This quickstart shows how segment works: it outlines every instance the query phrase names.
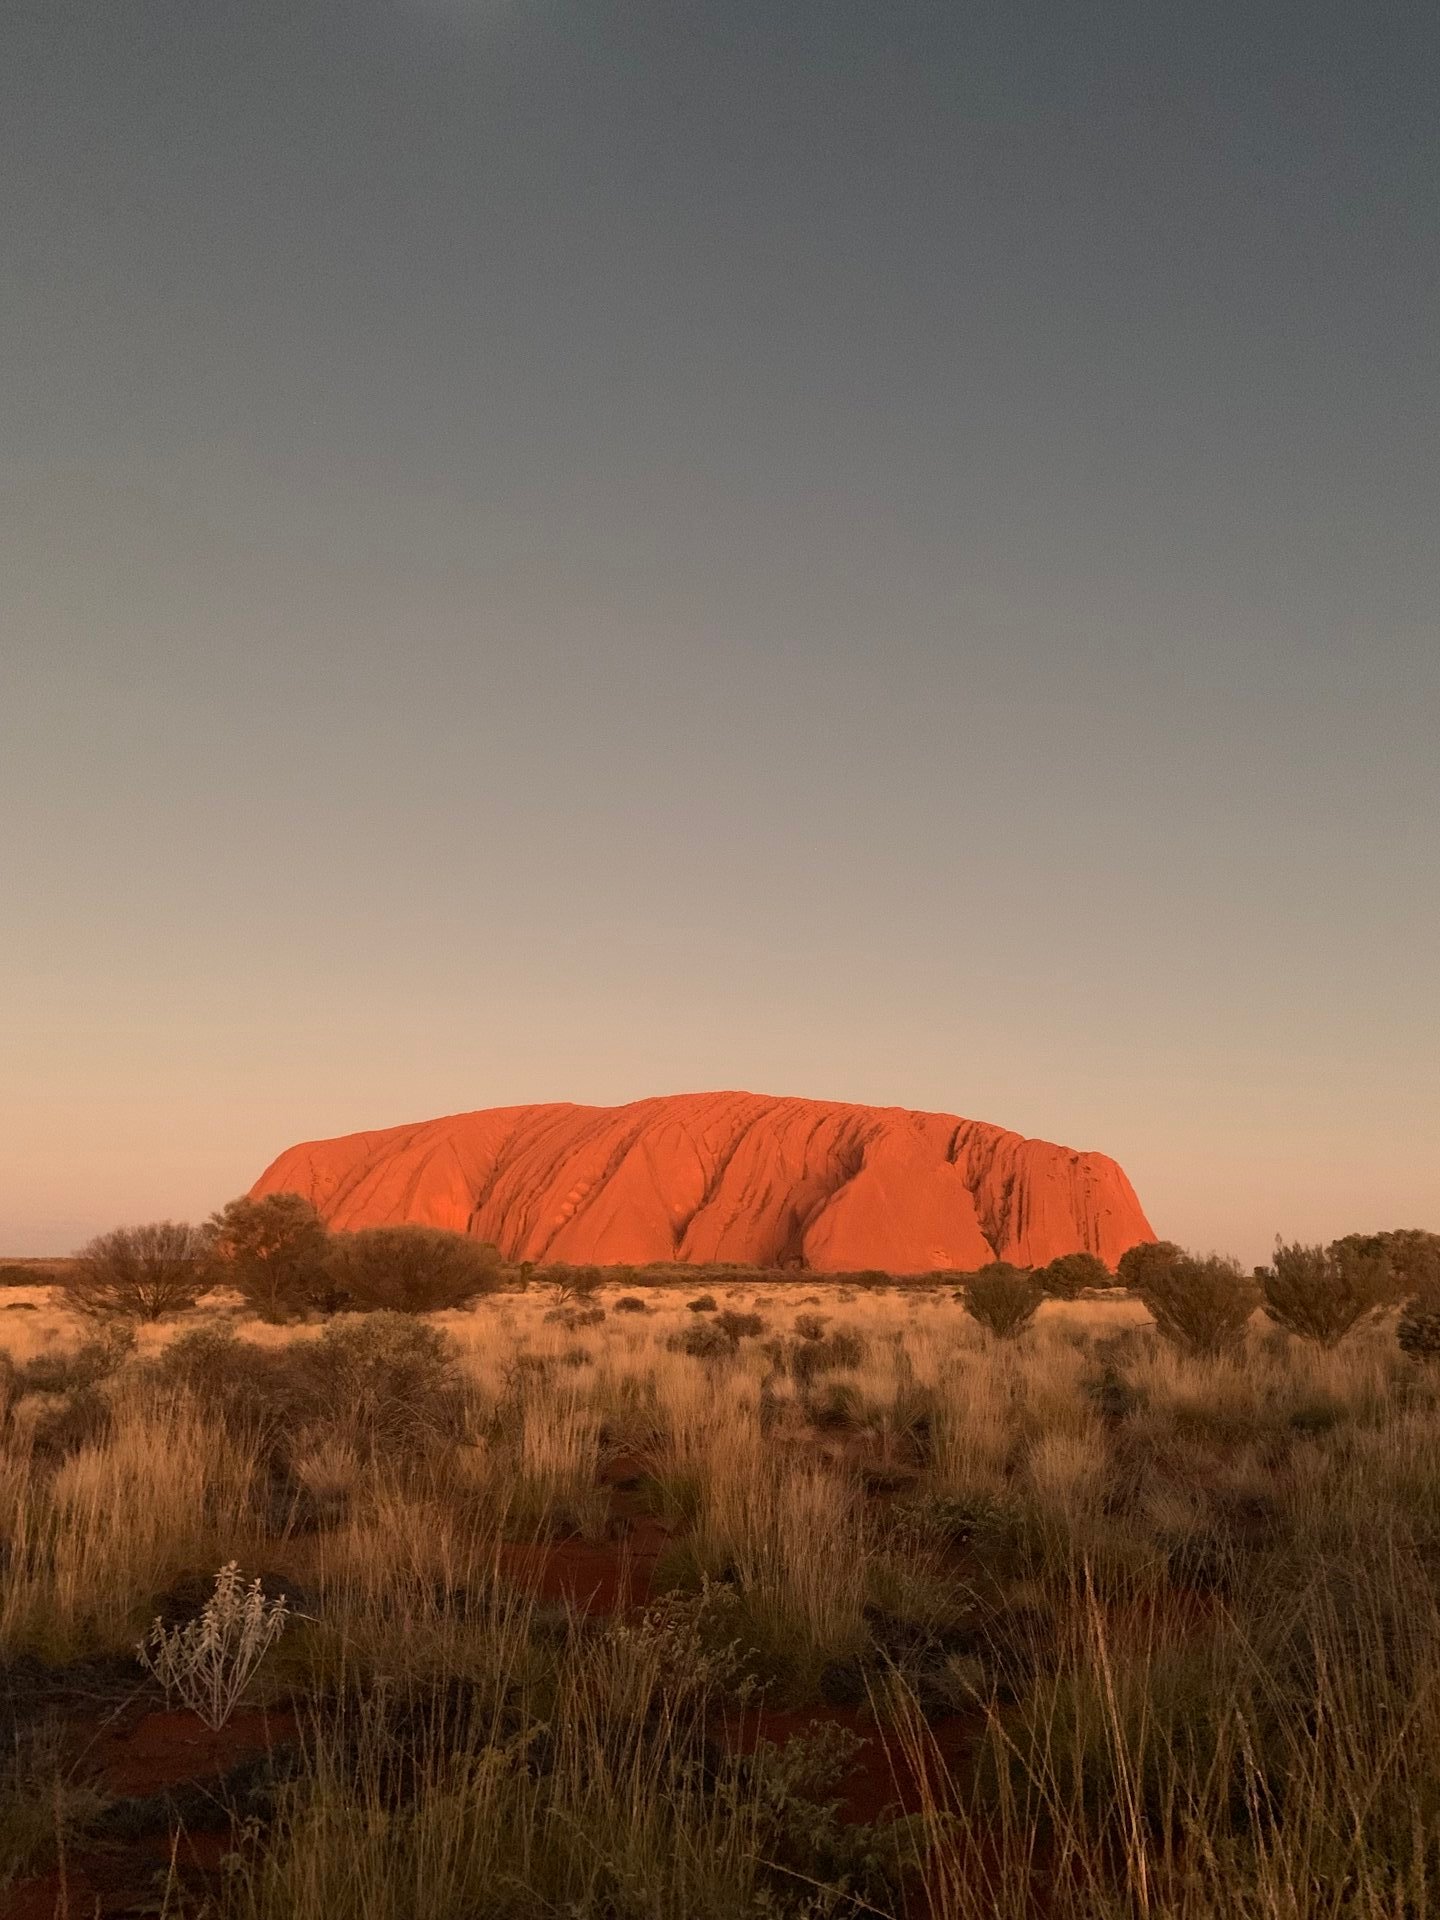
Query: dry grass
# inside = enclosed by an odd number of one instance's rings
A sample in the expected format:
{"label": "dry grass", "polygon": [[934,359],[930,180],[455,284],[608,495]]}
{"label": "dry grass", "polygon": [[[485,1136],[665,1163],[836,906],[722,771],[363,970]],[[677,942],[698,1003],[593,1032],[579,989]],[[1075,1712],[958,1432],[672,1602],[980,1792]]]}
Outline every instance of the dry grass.
{"label": "dry grass", "polygon": [[[250,1425],[148,1371],[175,1329],[156,1329],[100,1384],[19,1393],[0,1434],[0,1650],[64,1657],[133,1641],[165,1583],[234,1560],[293,1580],[305,1612],[262,1682],[310,1702],[300,1775],[220,1896],[224,1920],[444,1914],[660,1916],[794,1914],[1185,1916],[1185,1920],[1401,1920],[1440,1902],[1440,1392],[1382,1324],[1324,1352],[1256,1323],[1239,1351],[1197,1360],[1162,1344],[1130,1301],[1047,1303],[1017,1342],[995,1342],[943,1291],[752,1287],[711,1287],[723,1307],[762,1313],[768,1329],[709,1359],[671,1345],[695,1322],[684,1289],[651,1290],[646,1312],[567,1327],[538,1288],[430,1318],[454,1340],[464,1379],[462,1428],[420,1417],[393,1448],[360,1445],[346,1408],[307,1400]],[[819,1753],[742,1755],[719,1732],[743,1703],[802,1709],[833,1697],[848,1702],[909,1787],[912,1819],[853,1833],[827,1813]],[[653,1615],[587,1619],[507,1573],[516,1546],[615,1554],[646,1513],[668,1528]],[[0,1322],[13,1359],[54,1365],[85,1331],[51,1308]],[[282,1392],[289,1345],[318,1331],[261,1328],[218,1300],[181,1325],[228,1323],[275,1360],[256,1391]],[[797,1312],[857,1338],[846,1362],[811,1374],[793,1363]],[[617,1462],[639,1486],[617,1504],[602,1479]]]}

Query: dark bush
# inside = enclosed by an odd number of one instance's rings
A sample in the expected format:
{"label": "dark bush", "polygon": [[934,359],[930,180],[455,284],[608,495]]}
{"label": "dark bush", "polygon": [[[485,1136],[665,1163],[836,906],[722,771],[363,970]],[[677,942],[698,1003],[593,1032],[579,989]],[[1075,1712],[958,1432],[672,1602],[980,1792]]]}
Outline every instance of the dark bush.
{"label": "dark bush", "polygon": [[728,1358],[736,1352],[738,1343],[718,1321],[698,1320],[669,1338],[667,1344],[671,1350],[678,1351],[697,1359],[710,1360]]}
{"label": "dark bush", "polygon": [[605,1309],[597,1304],[574,1307],[561,1305],[549,1309],[541,1316],[544,1322],[563,1326],[568,1332],[604,1323],[606,1316]]}
{"label": "dark bush", "polygon": [[760,1314],[727,1309],[718,1314],[715,1323],[731,1340],[737,1342],[743,1338],[757,1337],[765,1331],[766,1323]]}
{"label": "dark bush", "polygon": [[1193,1354],[1214,1356],[1239,1344],[1259,1300],[1259,1290],[1253,1279],[1245,1274],[1235,1261],[1217,1256],[1203,1258],[1182,1254],[1177,1260],[1152,1265],[1139,1295],[1163,1337]]}
{"label": "dark bush", "polygon": [[706,1293],[690,1300],[686,1303],[689,1311],[696,1312],[715,1312],[717,1308],[717,1301],[713,1295]]}
{"label": "dark bush", "polygon": [[1418,1229],[1397,1229],[1367,1235],[1353,1234],[1333,1242],[1330,1251],[1333,1256],[1383,1261],[1389,1276],[1386,1304],[1399,1304],[1417,1295],[1440,1294],[1440,1234]]}
{"label": "dark bush", "polygon": [[1401,1349],[1412,1357],[1427,1361],[1440,1360],[1440,1289],[1419,1294],[1405,1304],[1397,1324],[1397,1336]]}
{"label": "dark bush", "polygon": [[[104,1441],[113,1430],[114,1420],[110,1403],[93,1387],[84,1387],[61,1396],[43,1395],[30,1404],[37,1406],[36,1417],[28,1424],[32,1458],[48,1466],[57,1466],[84,1447]],[[23,1401],[16,1417],[20,1418],[27,1403]]]}
{"label": "dark bush", "polygon": [[613,1303],[612,1311],[616,1313],[635,1313],[646,1314],[649,1310],[644,1300],[635,1295],[623,1295]]}
{"label": "dark bush", "polygon": [[136,1347],[135,1334],[128,1326],[118,1325],[106,1330],[100,1338],[38,1354],[14,1369],[15,1390],[19,1393],[65,1394],[91,1390],[115,1374]]}
{"label": "dark bush", "polygon": [[1127,1250],[1120,1258],[1117,1264],[1115,1279],[1117,1286],[1141,1294],[1153,1278],[1166,1272],[1177,1262],[1185,1258],[1184,1250],[1172,1242],[1162,1240],[1135,1245]]}
{"label": "dark bush", "polygon": [[297,1343],[291,1354],[306,1400],[338,1424],[361,1452],[383,1455],[440,1439],[458,1439],[463,1432],[466,1395],[456,1344],[442,1331],[401,1313],[382,1309],[362,1317],[345,1316],[331,1323],[318,1339]]}
{"label": "dark bush", "polygon": [[254,1433],[273,1451],[307,1429],[324,1426],[368,1456],[402,1453],[437,1439],[461,1436],[468,1399],[455,1345],[442,1331],[405,1314],[381,1309],[363,1316],[346,1315],[333,1320],[316,1339],[299,1339],[279,1350],[238,1339],[230,1329],[198,1328],[177,1340],[151,1364],[156,1378],[188,1389],[233,1430]]}
{"label": "dark bush", "polygon": [[1286,1244],[1277,1240],[1272,1265],[1258,1271],[1264,1313],[1273,1321],[1295,1335],[1332,1348],[1360,1322],[1383,1308],[1394,1281],[1385,1254],[1336,1242],[1330,1249],[1317,1245]]}
{"label": "dark bush", "polygon": [[964,1301],[967,1312],[997,1338],[1013,1339],[1028,1325],[1044,1296],[1034,1274],[1005,1262],[996,1261],[970,1275],[965,1282]]}
{"label": "dark bush", "polygon": [[1047,1296],[1063,1300],[1075,1300],[1083,1291],[1115,1287],[1116,1279],[1096,1255],[1086,1252],[1074,1252],[1059,1257],[1035,1273],[1036,1281]]}
{"label": "dark bush", "polygon": [[380,1310],[415,1314],[460,1307],[499,1285],[498,1257],[494,1248],[461,1234],[424,1226],[404,1225],[372,1228],[333,1236],[327,1267],[333,1296],[351,1310],[366,1312]]}
{"label": "dark bush", "polygon": [[206,1260],[208,1237],[204,1230],[185,1223],[167,1221],[113,1230],[91,1240],[76,1257],[75,1265],[58,1283],[78,1309],[89,1314],[155,1320],[192,1308],[208,1283]]}
{"label": "dark bush", "polygon": [[823,1338],[828,1317],[814,1312],[797,1314],[793,1323],[795,1333],[802,1339],[812,1341]]}
{"label": "dark bush", "polygon": [[273,1323],[291,1319],[308,1311],[334,1305],[334,1286],[327,1264],[331,1237],[313,1206],[298,1193],[282,1192],[255,1198],[240,1195],[212,1217],[210,1224],[213,1280],[237,1289],[256,1316]]}
{"label": "dark bush", "polygon": [[536,1277],[554,1289],[557,1302],[563,1305],[589,1300],[606,1281],[603,1269],[593,1265],[583,1266],[551,1265]]}

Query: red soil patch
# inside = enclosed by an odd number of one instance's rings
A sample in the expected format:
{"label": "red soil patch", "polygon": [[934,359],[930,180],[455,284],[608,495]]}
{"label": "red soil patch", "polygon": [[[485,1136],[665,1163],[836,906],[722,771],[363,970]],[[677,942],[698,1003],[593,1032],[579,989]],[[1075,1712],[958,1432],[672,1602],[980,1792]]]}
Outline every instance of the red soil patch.
{"label": "red soil patch", "polygon": [[256,1710],[238,1712],[221,1728],[213,1731],[189,1710],[148,1713],[130,1725],[108,1725],[95,1730],[82,1747],[80,1757],[98,1773],[107,1792],[122,1797],[144,1797],[172,1786],[219,1776],[298,1736],[298,1724],[293,1712]]}
{"label": "red soil patch", "polygon": [[650,1597],[655,1565],[669,1539],[668,1532],[656,1522],[642,1520],[633,1522],[622,1541],[591,1543],[578,1540],[503,1545],[498,1560],[504,1574],[545,1601],[572,1604],[584,1614],[603,1615],[646,1604]]}
{"label": "red soil patch", "polygon": [[75,1867],[62,1874],[57,1871],[16,1883],[4,1895],[6,1920],[91,1920],[96,1913],[104,1911],[103,1898],[84,1868]]}

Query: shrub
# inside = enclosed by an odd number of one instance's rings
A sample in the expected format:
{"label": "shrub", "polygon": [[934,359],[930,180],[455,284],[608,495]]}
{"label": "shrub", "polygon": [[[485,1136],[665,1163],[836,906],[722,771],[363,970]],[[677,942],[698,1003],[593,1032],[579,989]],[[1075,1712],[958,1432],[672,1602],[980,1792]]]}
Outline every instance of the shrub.
{"label": "shrub", "polygon": [[326,1265],[330,1242],[326,1227],[311,1203],[295,1192],[280,1192],[255,1198],[238,1196],[211,1218],[211,1257],[215,1282],[234,1286],[257,1316],[272,1323],[290,1319],[312,1308],[333,1304],[333,1285]]}
{"label": "shrub", "polygon": [[75,1265],[61,1280],[60,1285],[80,1311],[97,1316],[114,1315],[153,1321],[192,1308],[207,1284],[205,1231],[185,1223],[168,1221],[115,1229],[91,1240],[77,1255]]}
{"label": "shrub", "polygon": [[802,1337],[791,1344],[785,1354],[785,1363],[795,1380],[803,1386],[824,1372],[860,1366],[867,1348],[863,1337],[847,1328],[836,1328],[831,1334],[817,1339]]}
{"label": "shrub", "polygon": [[299,1390],[298,1401],[302,1411],[311,1407],[335,1420],[362,1456],[422,1445],[439,1438],[458,1438],[464,1426],[465,1396],[455,1343],[441,1330],[398,1312],[383,1310],[361,1317],[344,1316],[331,1323],[317,1340],[300,1343],[287,1356]]}
{"label": "shrub", "polygon": [[158,1617],[145,1640],[136,1647],[138,1660],[164,1685],[167,1699],[176,1692],[209,1728],[217,1730],[228,1721],[259,1661],[280,1636],[289,1617],[285,1596],[267,1600],[258,1578],[247,1587],[235,1562],[230,1562],[217,1573],[214,1592],[197,1619],[169,1630]]}
{"label": "shrub", "polygon": [[499,1285],[498,1258],[493,1247],[452,1231],[413,1225],[375,1227],[334,1237],[327,1263],[330,1282],[336,1298],[355,1311],[383,1310],[415,1314],[460,1307]]}
{"label": "shrub", "polygon": [[589,1300],[604,1283],[605,1275],[598,1266],[577,1266],[554,1265],[546,1269],[540,1278],[554,1289],[557,1303],[564,1304]]}
{"label": "shrub", "polygon": [[199,1326],[181,1335],[150,1363],[150,1375],[162,1385],[185,1388],[232,1432],[287,1428],[307,1418],[306,1394],[292,1361],[296,1349],[269,1349],[239,1338],[230,1326]]}
{"label": "shrub", "polygon": [[1142,1293],[1155,1277],[1163,1275],[1179,1261],[1185,1258],[1184,1251],[1176,1243],[1161,1240],[1136,1245],[1127,1250],[1117,1262],[1115,1281],[1118,1286],[1136,1293]]}
{"label": "shrub", "polygon": [[738,1343],[717,1320],[713,1321],[697,1321],[687,1326],[667,1342],[671,1350],[681,1352],[693,1358],[708,1360],[727,1358],[735,1353]]}
{"label": "shrub", "polygon": [[1392,1281],[1389,1266],[1383,1254],[1337,1244],[1328,1249],[1317,1245],[1286,1244],[1277,1240],[1272,1266],[1258,1270],[1263,1309],[1271,1320],[1293,1333],[1330,1349],[1360,1322],[1382,1308]]}
{"label": "shrub", "polygon": [[1440,1359],[1440,1290],[1417,1295],[1406,1304],[1397,1323],[1397,1336],[1401,1350],[1415,1358],[1428,1361]]}
{"label": "shrub", "polygon": [[612,1311],[616,1313],[648,1313],[649,1309],[644,1301],[636,1295],[623,1295],[613,1303]]}
{"label": "shrub", "polygon": [[1421,1294],[1440,1294],[1440,1234],[1418,1229],[1400,1229],[1365,1235],[1349,1235],[1331,1244],[1330,1252],[1338,1258],[1349,1257],[1383,1261],[1388,1273],[1387,1304],[1396,1304]]}
{"label": "shrub", "polygon": [[63,1394],[90,1391],[114,1374],[134,1350],[136,1342],[133,1329],[123,1324],[107,1328],[101,1337],[83,1342],[75,1346],[36,1354],[14,1371],[15,1390],[19,1393]]}
{"label": "shrub", "polygon": [[1117,1283],[1104,1262],[1092,1253],[1077,1251],[1057,1258],[1036,1273],[1035,1278],[1045,1295],[1064,1300],[1073,1300],[1086,1290],[1112,1287]]}
{"label": "shrub", "polygon": [[734,1342],[747,1337],[757,1337],[764,1332],[766,1323],[758,1313],[726,1310],[718,1314],[715,1324]]}
{"label": "shrub", "polygon": [[815,1313],[802,1313],[796,1315],[793,1325],[795,1332],[802,1340],[815,1341],[823,1338],[828,1317]]}
{"label": "shrub", "polygon": [[717,1308],[717,1302],[713,1295],[707,1293],[690,1300],[686,1303],[689,1311],[696,1312],[715,1312]]}
{"label": "shrub", "polygon": [[1204,1258],[1181,1254],[1176,1260],[1152,1264],[1139,1295],[1163,1337],[1191,1353],[1212,1356],[1238,1345],[1259,1300],[1257,1284],[1232,1260],[1214,1255]]}
{"label": "shrub", "polygon": [[996,1261],[968,1277],[965,1284],[964,1302],[967,1312],[997,1338],[1014,1339],[1029,1323],[1044,1296],[1034,1274],[1005,1262]]}
{"label": "shrub", "polygon": [[603,1323],[606,1317],[604,1308],[597,1304],[579,1307],[557,1306],[549,1309],[541,1316],[544,1322],[559,1325],[570,1331]]}

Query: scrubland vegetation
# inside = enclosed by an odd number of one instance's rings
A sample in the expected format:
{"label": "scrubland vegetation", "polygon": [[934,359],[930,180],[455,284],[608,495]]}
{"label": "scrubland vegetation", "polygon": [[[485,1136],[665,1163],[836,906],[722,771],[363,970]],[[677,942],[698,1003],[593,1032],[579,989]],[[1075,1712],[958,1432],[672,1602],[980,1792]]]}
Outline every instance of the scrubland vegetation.
{"label": "scrubland vegetation", "polygon": [[[1440,1379],[1437,1299],[1425,1236],[1284,1249],[1260,1276],[1160,1247],[1130,1261],[1131,1292],[1091,1290],[1093,1275],[759,1280],[746,1272],[522,1274],[455,1246],[330,1249],[312,1236],[305,1258],[226,1251],[231,1282],[156,1321],[96,1312],[94,1252],[73,1290],[1,1318],[0,1627],[8,1720],[0,1795],[0,1882],[121,1853],[146,1824],[219,1826],[223,1850],[197,1878],[161,1857],[152,1909],[232,1920],[885,1915],[1185,1916],[1187,1920],[1401,1920],[1440,1902]],[[96,1725],[163,1706],[155,1673],[173,1664],[221,1569],[259,1621],[279,1619],[244,1697],[269,1713],[269,1747],[195,1799],[116,1795],[91,1759]],[[460,1303],[422,1312],[437,1272]]]}

